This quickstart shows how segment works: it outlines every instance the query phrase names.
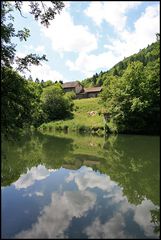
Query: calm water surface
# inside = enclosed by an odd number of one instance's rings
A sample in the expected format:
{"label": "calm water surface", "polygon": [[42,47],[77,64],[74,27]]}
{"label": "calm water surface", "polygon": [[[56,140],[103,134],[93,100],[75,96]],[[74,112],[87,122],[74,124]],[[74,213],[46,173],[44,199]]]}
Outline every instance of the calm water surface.
{"label": "calm water surface", "polygon": [[1,224],[2,238],[78,238],[82,239],[93,238],[114,238],[119,239],[124,238],[141,239],[159,238],[160,222],[159,193],[159,137],[151,136],[137,136],[127,135],[111,136],[106,139],[97,137],[60,134],[56,136],[43,135],[40,133],[26,135],[18,141],[10,142],[2,142],[2,165],[1,174],[2,178],[1,185],[2,199],[1,206],[2,213],[1,220]]}

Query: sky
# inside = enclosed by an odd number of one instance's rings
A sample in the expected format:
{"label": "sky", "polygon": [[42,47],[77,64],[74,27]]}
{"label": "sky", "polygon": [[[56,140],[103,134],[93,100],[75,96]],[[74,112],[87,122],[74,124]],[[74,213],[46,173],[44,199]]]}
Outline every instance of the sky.
{"label": "sky", "polygon": [[[42,62],[42,66],[34,66],[30,67],[31,72],[25,74],[27,76],[31,75],[34,80],[37,78],[44,81],[51,80],[54,82],[61,80],[65,82],[80,80],[93,76],[93,74],[108,70],[120,61],[146,47],[151,43],[156,41],[156,33],[160,32],[160,1],[128,1],[124,2],[118,1],[65,1],[65,6],[59,15],[58,13],[48,28],[42,26],[39,22],[35,21],[33,17],[29,12],[28,1],[23,3],[22,13],[26,18],[21,17],[18,11],[14,11],[14,22],[16,31],[25,28],[30,29],[30,36],[27,41],[20,42],[16,39],[12,40],[16,44],[17,56],[22,57],[30,53],[36,53],[40,55],[46,54],[48,61]],[[49,6],[52,3],[44,1],[44,3]]]}

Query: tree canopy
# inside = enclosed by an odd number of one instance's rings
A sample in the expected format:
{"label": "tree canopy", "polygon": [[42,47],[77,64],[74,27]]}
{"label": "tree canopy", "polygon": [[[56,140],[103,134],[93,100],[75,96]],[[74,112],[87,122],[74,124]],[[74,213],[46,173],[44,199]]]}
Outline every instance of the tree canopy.
{"label": "tree canopy", "polygon": [[160,63],[160,59],[158,59],[154,62],[149,62],[146,67],[139,61],[129,64],[127,68],[121,78],[117,77],[110,77],[107,86],[104,90],[101,95],[102,101],[111,117],[109,122],[107,123],[111,131],[114,131],[130,133],[159,133],[160,127],[160,68],[159,70]]}
{"label": "tree canopy", "polygon": [[73,107],[73,105],[71,97],[65,95],[60,83],[57,83],[52,86],[51,86],[44,88],[41,98],[42,98],[43,106],[43,110],[45,115],[46,121],[50,121],[64,119],[70,116],[71,111]]}

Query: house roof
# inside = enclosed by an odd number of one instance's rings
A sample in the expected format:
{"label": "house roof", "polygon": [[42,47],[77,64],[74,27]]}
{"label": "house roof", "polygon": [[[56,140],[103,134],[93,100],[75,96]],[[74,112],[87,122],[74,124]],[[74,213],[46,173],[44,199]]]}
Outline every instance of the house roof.
{"label": "house roof", "polygon": [[78,82],[76,81],[72,82],[69,82],[63,83],[62,87],[65,88],[75,88],[77,86]]}
{"label": "house roof", "polygon": [[102,87],[95,87],[91,88],[84,88],[84,90],[86,93],[95,92],[100,92],[102,89]]}

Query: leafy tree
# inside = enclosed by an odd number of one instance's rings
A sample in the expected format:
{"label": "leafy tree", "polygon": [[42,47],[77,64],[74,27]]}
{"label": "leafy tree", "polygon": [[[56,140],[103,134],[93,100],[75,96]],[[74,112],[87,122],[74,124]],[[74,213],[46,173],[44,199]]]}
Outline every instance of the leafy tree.
{"label": "leafy tree", "polygon": [[118,72],[116,67],[115,66],[113,73],[114,76],[118,75]]}
{"label": "leafy tree", "polygon": [[40,82],[41,81],[37,78],[36,77],[35,82],[39,84]]}
{"label": "leafy tree", "polygon": [[44,87],[44,80],[41,80],[41,86]]}
{"label": "leafy tree", "polygon": [[98,77],[97,79],[96,86],[102,86],[103,82],[103,81],[102,77]]}
{"label": "leafy tree", "polygon": [[33,123],[36,113],[38,110],[41,92],[42,91],[40,87],[35,83],[31,81],[28,81],[21,76],[15,71],[9,68],[6,67],[2,69],[1,90],[2,101],[1,116],[1,121],[2,133],[7,134],[11,133],[15,130],[19,128],[22,128]]}
{"label": "leafy tree", "polygon": [[47,80],[47,81],[43,83],[43,87],[53,86],[51,85],[55,84],[50,80]]}
{"label": "leafy tree", "polygon": [[42,105],[44,113],[46,117],[46,121],[51,121],[61,119],[65,119],[65,118],[70,116],[72,108],[73,108],[73,104],[71,100],[72,99],[70,99],[64,95],[64,92],[60,84],[58,83],[43,89],[42,98],[43,105]]}
{"label": "leafy tree", "polygon": [[60,82],[58,83],[63,84],[63,81],[61,80],[58,81]]}
{"label": "leafy tree", "polygon": [[[19,38],[20,41],[25,40],[25,42],[30,35],[30,31],[25,28],[16,32],[13,24],[14,18],[12,14],[15,9],[19,11],[22,16],[21,9],[24,1],[16,1],[11,3],[7,1],[1,1],[1,58],[2,80],[1,90],[2,100],[1,118],[2,124],[2,132],[6,134],[13,131],[14,129],[21,128],[33,122],[33,116],[35,116],[35,120],[38,119],[40,93],[37,89],[38,86],[34,83],[30,81],[27,81],[16,72],[12,68],[14,62],[18,63],[17,64],[17,71],[23,72],[24,69],[28,70],[31,64],[39,65],[41,60],[47,60],[45,55],[41,56],[34,54],[29,54],[23,58],[16,57],[16,45],[11,42],[13,37]],[[61,11],[65,4],[61,1],[51,1],[51,7],[47,7],[45,2],[29,1],[30,11],[34,18],[47,27],[49,26],[50,21],[54,19],[55,15]]]}
{"label": "leafy tree", "polygon": [[[28,77],[28,81],[33,81],[33,79],[31,75]],[[24,77],[25,79],[25,76]]]}
{"label": "leafy tree", "polygon": [[98,78],[98,74],[97,73],[93,75],[92,80],[93,86],[96,86],[97,78]]}
{"label": "leafy tree", "polygon": [[159,98],[160,94],[159,89],[159,74],[160,76],[159,67],[159,62],[151,65],[145,68],[141,62],[132,62],[128,67],[121,78],[111,78],[108,86],[101,95],[105,106],[107,110],[111,117],[110,121],[109,126],[116,130],[120,132],[159,132]]}

